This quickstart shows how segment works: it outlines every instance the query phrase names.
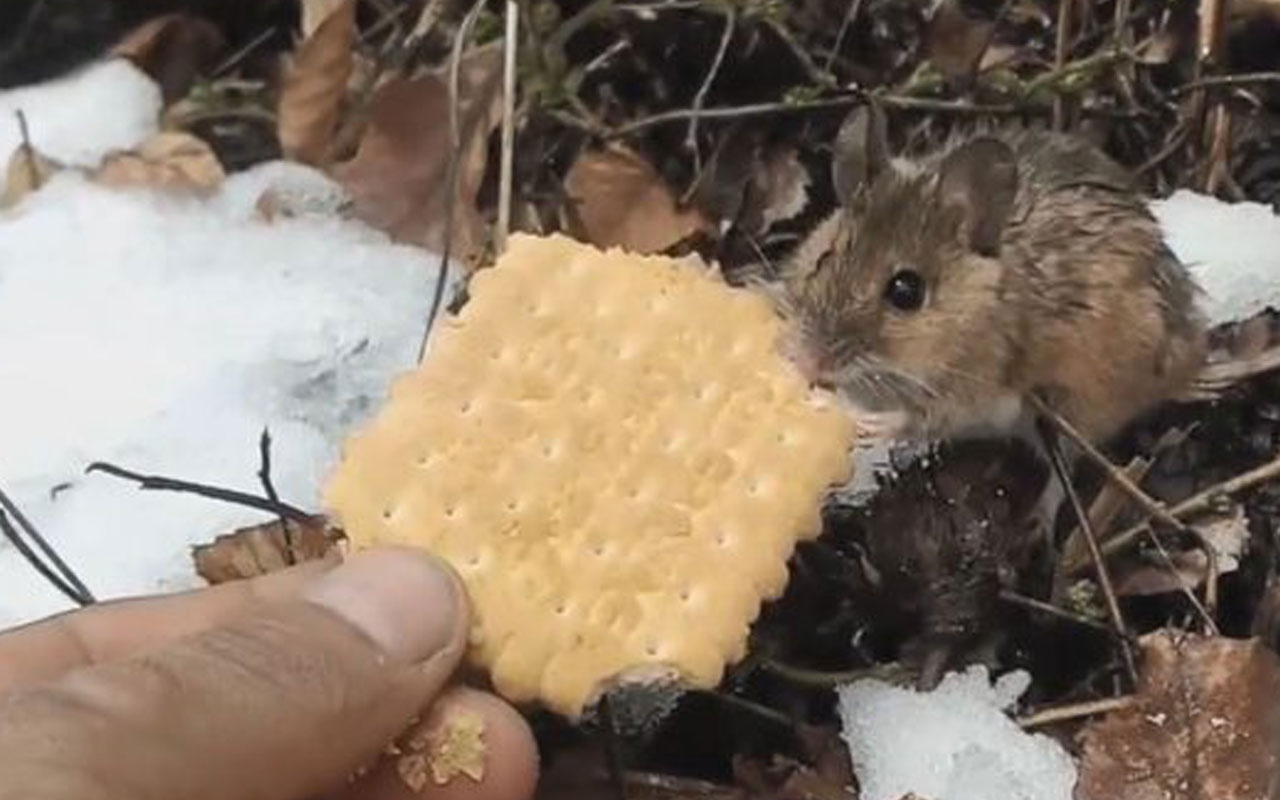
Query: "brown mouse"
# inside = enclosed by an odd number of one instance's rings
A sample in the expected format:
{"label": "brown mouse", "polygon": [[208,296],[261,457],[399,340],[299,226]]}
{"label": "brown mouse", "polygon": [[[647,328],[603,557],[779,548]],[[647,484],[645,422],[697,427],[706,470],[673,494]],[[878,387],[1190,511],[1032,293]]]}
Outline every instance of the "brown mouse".
{"label": "brown mouse", "polygon": [[944,439],[1016,433],[1031,417],[1025,397],[1038,392],[1089,439],[1104,440],[1150,407],[1182,390],[1196,375],[1205,356],[1205,326],[1192,277],[1164,242],[1161,230],[1124,169],[1091,144],[1064,134],[1026,130],[995,131],[958,136],[937,152],[912,160],[890,156],[881,112],[872,106],[859,109],[846,120],[836,141],[833,178],[842,206],[814,230],[784,269],[781,294],[785,313],[793,324],[793,354],[814,381],[834,388],[855,407],[899,422],[892,432],[902,438]]}

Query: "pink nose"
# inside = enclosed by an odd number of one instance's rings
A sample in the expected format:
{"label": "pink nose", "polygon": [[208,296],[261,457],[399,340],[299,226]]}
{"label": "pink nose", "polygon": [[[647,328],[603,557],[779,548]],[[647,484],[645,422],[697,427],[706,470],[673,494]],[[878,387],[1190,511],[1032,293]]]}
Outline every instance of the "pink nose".
{"label": "pink nose", "polygon": [[797,340],[797,337],[788,337],[785,344],[785,353],[795,364],[803,376],[811,383],[823,386],[830,386],[827,377],[830,367],[829,359],[826,358],[813,347]]}

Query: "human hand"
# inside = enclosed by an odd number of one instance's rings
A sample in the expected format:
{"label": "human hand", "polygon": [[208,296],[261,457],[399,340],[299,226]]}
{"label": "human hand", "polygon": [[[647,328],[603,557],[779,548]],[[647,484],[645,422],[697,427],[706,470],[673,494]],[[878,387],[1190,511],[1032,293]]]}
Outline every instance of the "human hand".
{"label": "human hand", "polygon": [[[200,800],[296,800],[319,797],[347,800],[391,800],[411,797],[455,800],[526,800],[532,796],[537,773],[536,748],[523,718],[501,700],[479,691],[446,687],[465,650],[468,624],[465,596],[455,576],[426,554],[405,548],[384,548],[356,555],[343,564],[313,561],[275,574],[182,594],[102,604],[0,633],[0,797],[91,800],[191,799]],[[441,786],[428,765],[439,731],[474,732],[477,720],[483,728],[482,779],[455,773]]]}

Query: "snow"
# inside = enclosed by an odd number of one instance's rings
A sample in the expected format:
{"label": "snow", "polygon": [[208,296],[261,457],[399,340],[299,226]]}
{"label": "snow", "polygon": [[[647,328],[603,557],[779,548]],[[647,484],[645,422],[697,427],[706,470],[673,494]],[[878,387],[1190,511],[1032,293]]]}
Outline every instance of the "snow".
{"label": "snow", "polygon": [[0,167],[7,165],[14,151],[23,143],[16,113],[21,111],[27,122],[31,143],[42,154],[62,163],[79,166],[92,166],[108,151],[133,147],[157,131],[163,96],[154,81],[125,59],[114,59],[94,64],[70,76],[44,84],[19,88],[0,93]]}
{"label": "snow", "polygon": [[[293,206],[324,208],[340,196],[324,177],[303,167],[273,164],[230,178],[221,193],[207,201],[179,201],[144,191],[120,192],[96,186],[73,174],[62,174],[0,221],[0,483],[97,595],[110,597],[195,586],[188,546],[267,517],[257,512],[191,496],[143,491],[103,474],[83,475],[85,465],[99,459],[130,468],[257,492],[257,438],[264,425],[273,433],[274,479],[284,500],[318,510],[320,485],[346,433],[380,402],[390,377],[413,365],[438,260],[417,249],[397,246],[362,226],[320,212],[266,224],[253,218],[253,203],[267,185],[280,187]],[[6,543],[0,545],[0,626],[15,624],[69,607]]]}
{"label": "snow", "polygon": [[1171,248],[1192,271],[1204,292],[1203,305],[1213,324],[1242,320],[1269,306],[1280,306],[1280,219],[1269,206],[1255,203],[1227,203],[1209,196],[1181,189],[1166,199],[1154,201],[1151,206],[1163,228]]}
{"label": "snow", "polygon": [[933,692],[922,693],[873,680],[862,680],[838,688],[842,730],[861,789],[861,800],[899,800],[910,793],[932,800],[1071,800],[1077,774],[1072,759],[1051,737],[1023,732],[1006,714],[1030,684],[1030,676],[1022,671],[1005,674],[992,683],[984,666],[974,666],[962,673],[949,673]]}

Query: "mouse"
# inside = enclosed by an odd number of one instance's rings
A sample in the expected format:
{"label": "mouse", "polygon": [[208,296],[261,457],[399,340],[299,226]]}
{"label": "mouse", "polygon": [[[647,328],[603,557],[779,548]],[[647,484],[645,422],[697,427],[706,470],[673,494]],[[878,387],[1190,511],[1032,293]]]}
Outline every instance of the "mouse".
{"label": "mouse", "polygon": [[1103,442],[1155,405],[1178,394],[1193,382],[1207,355],[1207,325],[1193,277],[1168,246],[1132,175],[1095,145],[1071,134],[1031,128],[992,128],[956,134],[934,150],[915,156],[894,155],[889,148],[884,111],[870,102],[846,116],[833,145],[832,178],[839,206],[813,229],[784,264],[773,291],[787,324],[786,351],[812,383],[832,390],[880,434],[898,439],[933,441],[1012,436],[1038,445],[1030,394],[1035,393],[1091,442]]}

